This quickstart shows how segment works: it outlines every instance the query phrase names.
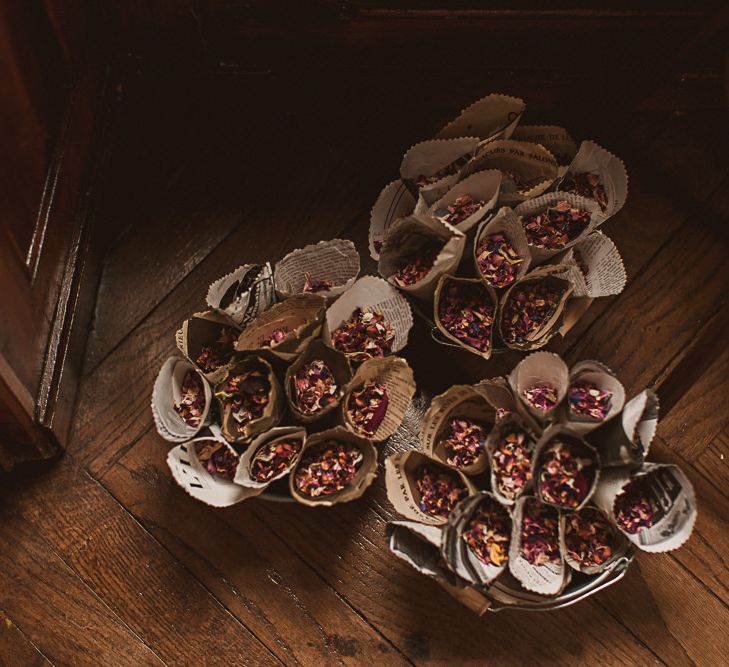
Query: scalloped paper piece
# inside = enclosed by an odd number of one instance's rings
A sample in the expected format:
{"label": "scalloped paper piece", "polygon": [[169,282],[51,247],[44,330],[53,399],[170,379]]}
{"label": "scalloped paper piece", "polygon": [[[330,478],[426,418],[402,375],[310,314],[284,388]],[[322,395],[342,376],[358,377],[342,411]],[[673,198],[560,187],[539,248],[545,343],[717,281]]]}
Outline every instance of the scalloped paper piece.
{"label": "scalloped paper piece", "polygon": [[247,264],[241,266],[212,283],[207,292],[206,301],[208,306],[227,315],[237,324],[244,327],[261,313],[271,307],[275,301],[273,274],[270,263],[263,264]]}
{"label": "scalloped paper piece", "polygon": [[371,257],[377,261],[386,235],[390,227],[399,219],[410,215],[415,212],[416,199],[402,181],[398,179],[389,183],[380,193],[371,210],[370,216],[369,239],[369,248]]}
{"label": "scalloped paper piece", "polygon": [[581,241],[575,244],[560,262],[570,268],[569,276],[575,286],[574,296],[579,297],[583,296],[594,298],[620,294],[624,289],[627,282],[627,275],[622,258],[619,251],[612,240],[603,233],[596,230],[589,234]]}
{"label": "scalloped paper piece", "polygon": [[[457,183],[444,195],[433,204],[428,210],[429,214],[448,222],[462,232],[466,232],[473,227],[494,208],[499,197],[501,180],[501,172],[497,170],[484,170],[469,176]],[[467,194],[475,202],[481,201],[484,203],[468,217],[457,224],[448,220],[448,207],[454,203],[458,198]]]}
{"label": "scalloped paper piece", "polygon": [[483,97],[462,110],[455,119],[447,124],[436,134],[435,139],[446,139],[467,136],[478,136],[482,144],[499,139],[509,139],[520,121],[527,105],[522,99],[502,94],[495,93]]}

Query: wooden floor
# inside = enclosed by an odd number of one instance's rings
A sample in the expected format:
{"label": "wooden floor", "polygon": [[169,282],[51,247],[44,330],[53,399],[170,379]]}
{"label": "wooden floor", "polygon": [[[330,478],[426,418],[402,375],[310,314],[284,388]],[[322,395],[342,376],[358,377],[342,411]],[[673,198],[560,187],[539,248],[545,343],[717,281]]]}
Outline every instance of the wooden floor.
{"label": "wooden floor", "polygon": [[[0,664],[298,664],[302,665],[497,664],[729,664],[729,344],[729,166],[726,116],[699,108],[674,114],[669,104],[628,107],[563,94],[565,89],[510,80],[493,83],[477,72],[438,82],[436,95],[416,77],[312,75],[286,79],[255,71],[235,75],[205,71],[183,79],[148,73],[123,90],[117,144],[95,218],[115,237],[105,263],[69,450],[61,462],[13,481],[3,480],[0,508]],[[624,157],[631,176],[626,208],[604,226],[624,256],[630,282],[621,296],[596,302],[569,337],[549,345],[570,361],[598,358],[614,369],[631,395],[649,385],[658,391],[662,406],[658,434],[650,457],[682,464],[699,496],[699,519],[689,544],[671,554],[640,554],[623,581],[580,605],[549,614],[496,613],[479,619],[434,584],[392,557],[384,546],[384,524],[393,517],[381,476],[361,501],[323,511],[253,500],[226,510],[210,510],[175,486],[164,462],[169,445],[156,435],[149,409],[151,387],[160,364],[175,350],[173,333],[186,314],[202,309],[208,283],[242,263],[277,259],[291,249],[322,238],[351,237],[364,251],[370,207],[381,187],[395,176],[401,154],[413,143],[432,134],[461,107],[493,89],[523,96],[528,104],[527,122],[561,122],[579,138],[592,138]],[[419,384],[429,391],[509,370],[513,357],[475,367],[469,357],[434,346],[419,328],[410,349]]]}

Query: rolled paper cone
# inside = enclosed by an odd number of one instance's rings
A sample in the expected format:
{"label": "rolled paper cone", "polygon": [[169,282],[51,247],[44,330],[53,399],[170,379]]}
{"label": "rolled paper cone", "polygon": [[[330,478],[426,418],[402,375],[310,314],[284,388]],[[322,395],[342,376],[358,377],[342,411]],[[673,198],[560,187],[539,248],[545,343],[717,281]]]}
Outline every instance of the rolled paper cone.
{"label": "rolled paper cone", "polygon": [[[284,389],[289,408],[297,421],[308,423],[321,419],[338,408],[344,391],[352,377],[352,372],[349,362],[344,354],[328,346],[320,338],[311,341],[298,358],[290,365],[286,371],[284,382]],[[298,371],[315,361],[323,361],[332,374],[337,388],[333,401],[314,413],[306,413],[299,409],[296,392],[294,388],[294,379]]]}
{"label": "rolled paper cone", "polygon": [[[224,314],[213,311],[198,312],[184,321],[181,328],[175,334],[177,347],[183,355],[199,368],[209,382],[215,384],[226,374],[235,354],[234,344],[235,338],[240,332],[240,328]],[[206,347],[218,353],[215,358],[219,357],[220,365],[207,369],[200,365],[202,357]],[[230,345],[226,342],[230,338]]]}
{"label": "rolled paper cone", "polygon": [[[542,595],[555,596],[561,592],[571,579],[571,572],[564,562],[564,558],[560,548],[559,562],[549,562],[539,565],[530,563],[522,554],[522,527],[525,503],[537,501],[533,496],[523,496],[517,501],[512,515],[513,527],[508,566],[511,573],[528,591]],[[555,538],[559,546],[559,511],[554,508],[550,508],[549,512],[553,513],[556,520],[556,533]]]}
{"label": "rolled paper cone", "polygon": [[491,94],[480,99],[462,110],[456,118],[441,129],[436,135],[436,139],[446,139],[467,136],[478,136],[482,144],[499,139],[509,139],[517,126],[525,110],[526,106],[522,99],[500,94]]}
{"label": "rolled paper cone", "polygon": [[476,153],[480,139],[475,137],[463,137],[459,138],[427,140],[414,145],[404,155],[400,168],[400,176],[414,197],[422,196],[427,205],[431,205],[458,181],[458,177],[463,168]]}
{"label": "rolled paper cone", "polygon": [[480,249],[486,237],[496,234],[502,234],[518,256],[521,262],[515,265],[513,282],[517,282],[525,276],[531,264],[531,255],[521,222],[512,209],[507,207],[502,207],[493,218],[485,220],[480,224],[475,236],[473,246],[473,262],[476,273],[485,284],[497,289],[510,285],[494,285],[492,281],[487,280],[479,263]]}
{"label": "rolled paper cone", "polygon": [[[403,291],[413,296],[423,299],[432,297],[438,280],[442,275],[456,270],[465,249],[465,234],[454,227],[434,217],[413,215],[396,222],[389,230],[380,253],[378,269],[381,276]],[[397,282],[396,277],[401,266],[416,259],[425,259],[428,252],[433,252],[435,258],[427,271],[416,283],[406,285]]]}
{"label": "rolled paper cone", "polygon": [[561,169],[565,170],[576,154],[578,149],[577,145],[569,134],[567,130],[559,126],[541,125],[520,125],[515,128],[511,138],[518,141],[540,144],[552,153]]}
{"label": "rolled paper cone", "polygon": [[[215,386],[215,395],[218,401],[221,417],[221,433],[228,442],[239,443],[245,443],[261,433],[267,431],[278,424],[283,414],[283,395],[277,379],[268,361],[259,356],[253,355],[248,355],[235,363],[229,370],[225,377]],[[261,415],[244,423],[239,423],[235,418],[230,398],[226,396],[225,388],[229,378],[253,368],[258,368],[266,374],[270,387],[267,402]]]}
{"label": "rolled paper cone", "polygon": [[[499,196],[499,190],[501,182],[501,173],[497,170],[484,170],[467,177],[453,186],[447,193],[430,206],[428,213],[433,216],[443,219],[461,231],[466,232],[473,227],[493,209]],[[458,200],[463,197],[468,197],[473,205],[483,202],[461,221],[450,219],[453,214],[449,211],[449,207],[457,207],[453,210],[457,213]]]}
{"label": "rolled paper cone", "polygon": [[627,171],[623,162],[613,154],[592,141],[586,140],[581,143],[577,153],[571,162],[565,175],[560,181],[559,186],[566,186],[576,175],[585,174],[596,174],[604,191],[604,201],[600,218],[598,224],[602,224],[606,220],[616,214],[624,205],[627,198],[628,188],[628,178]]}
{"label": "rolled paper cone", "polygon": [[273,279],[273,275],[270,264],[247,264],[222,277],[210,285],[206,299],[208,306],[223,313],[240,326],[245,326],[273,305],[275,298]]}
{"label": "rolled paper cone", "polygon": [[[234,479],[235,483],[247,488],[264,490],[272,483],[288,475],[299,459],[307,438],[307,434],[305,428],[297,426],[285,426],[273,428],[261,434],[253,440],[241,456],[239,464]],[[298,453],[292,457],[285,471],[278,473],[270,479],[265,481],[256,480],[252,474],[251,467],[256,454],[264,447],[282,441],[301,441],[301,448]]]}
{"label": "rolled paper cone", "polygon": [[[491,584],[507,567],[509,546],[513,529],[511,518],[507,509],[490,493],[482,491],[475,494],[458,503],[449,516],[442,533],[441,554],[448,565],[457,575],[471,584],[479,586]],[[503,564],[483,563],[464,540],[464,534],[469,528],[470,523],[482,506],[486,509],[496,513],[506,528],[505,556]]]}
{"label": "rolled paper cone", "polygon": [[[498,206],[515,206],[526,200],[539,196],[549,188],[558,176],[558,167],[554,156],[544,147],[538,144],[509,140],[495,140],[480,148],[477,154],[461,172],[461,179],[483,170],[497,169],[502,172],[501,188],[497,203]],[[516,175],[518,182],[514,185],[525,184],[519,189],[511,190],[511,185],[514,181],[510,174]]]}
{"label": "rolled paper cone", "polygon": [[[595,430],[621,413],[625,403],[625,392],[623,387],[609,368],[597,361],[586,360],[576,364],[570,371],[568,394],[564,403],[564,420],[569,423],[570,429],[576,433],[583,435]],[[583,382],[590,386],[594,385],[598,390],[609,393],[609,406],[603,419],[599,420],[592,419],[588,416],[581,415],[571,408],[571,399],[569,392],[574,385]]]}
{"label": "rolled paper cone", "polygon": [[[353,432],[372,441],[379,442],[386,440],[399,428],[415,393],[416,387],[413,372],[405,359],[394,356],[382,358],[369,359],[360,365],[346,389],[341,402],[342,423]],[[352,395],[362,390],[369,382],[384,386],[386,401],[385,411],[372,434],[360,431],[354,421],[349,405]]]}
{"label": "rolled paper cone", "polygon": [[[327,301],[321,296],[314,294],[298,294],[278,303],[261,315],[241,333],[236,343],[236,351],[274,356],[289,363],[298,356],[310,342],[320,335]],[[280,340],[275,339],[279,336]]]}
{"label": "rolled paper cone", "polygon": [[[693,530],[697,515],[695,492],[691,483],[684,473],[676,465],[662,464],[646,464],[642,469],[632,472],[626,468],[614,468],[604,472],[594,496],[594,501],[618,526],[629,541],[641,550],[652,553],[661,553],[677,549],[687,541]],[[638,481],[644,484],[643,488],[652,510],[652,525],[641,529],[635,533],[625,532],[617,520],[616,513],[616,503],[620,495],[631,481]]]}
{"label": "rolled paper cone", "polygon": [[621,294],[627,282],[627,275],[621,256],[613,241],[601,232],[593,231],[581,241],[570,248],[560,262],[570,268],[569,277],[575,286],[574,295],[578,297],[598,298],[605,296]]}
{"label": "rolled paper cone", "polygon": [[620,414],[611,419],[586,435],[587,441],[597,449],[600,454],[603,467],[609,467],[629,465],[634,466],[641,465],[647,456],[649,448],[657,428],[659,405],[658,396],[651,390],[647,389],[625,403]]}
{"label": "rolled paper cone", "polygon": [[[512,371],[509,377],[510,386],[519,400],[516,408],[522,413],[526,412],[540,422],[549,421],[557,412],[566,395],[569,384],[569,370],[567,366],[558,355],[550,352],[540,351],[531,354],[520,361]],[[541,410],[528,400],[535,389],[545,388],[544,393],[553,394],[553,402],[545,398],[543,403],[547,410]]]}
{"label": "rolled paper cone", "polygon": [[369,308],[383,315],[387,323],[393,328],[394,334],[391,353],[397,353],[407,344],[409,333],[413,323],[412,314],[408,301],[391,285],[385,280],[372,276],[364,276],[356,281],[353,286],[331,304],[326,312],[322,337],[327,345],[332,346],[331,333],[350,318],[354,310],[358,308]]}
{"label": "rolled paper cone", "polygon": [[[524,201],[514,209],[516,215],[520,217],[525,230],[528,220],[554,206],[562,201],[567,201],[571,207],[587,212],[590,220],[582,230],[570,232],[568,242],[557,248],[542,248],[530,243],[529,248],[533,264],[540,264],[582,241],[593,231],[600,222],[602,216],[599,207],[595,201],[567,192],[555,191]],[[526,237],[529,241],[529,232]]]}
{"label": "rolled paper cone", "polygon": [[490,405],[494,408],[496,420],[498,421],[507,415],[516,411],[516,401],[512,391],[506,379],[502,377],[494,377],[496,378],[485,379],[474,385],[474,389],[483,396]]}
{"label": "rolled paper cone", "polygon": [[399,179],[388,184],[381,192],[372,208],[370,215],[369,242],[370,255],[375,261],[379,260],[379,254],[388,230],[399,219],[410,215],[415,212],[416,200],[402,181]]}
{"label": "rolled paper cone", "polygon": [[[158,433],[165,439],[171,442],[182,442],[192,439],[209,421],[210,408],[212,403],[212,391],[203,374],[188,360],[177,357],[169,357],[161,368],[154,385],[151,404],[154,422]],[[181,396],[181,387],[188,373],[194,373],[199,379],[204,401],[204,406],[197,426],[191,426],[185,421],[174,407],[180,404]]]}
{"label": "rolled paper cone", "polygon": [[[298,502],[305,505],[315,507],[329,506],[352,501],[360,497],[373,482],[377,474],[377,453],[373,445],[367,440],[352,433],[341,426],[338,426],[309,436],[296,466],[290,474],[290,492],[293,498]],[[306,453],[319,445],[329,441],[334,441],[355,447],[363,454],[363,460],[352,480],[342,489],[332,494],[314,497],[302,494],[297,485],[296,477],[297,473],[306,460]]]}
{"label": "rolled paper cone", "polygon": [[[578,510],[587,505],[590,501],[599,483],[602,466],[600,456],[595,448],[564,424],[556,424],[546,429],[536,444],[534,450],[533,459],[532,478],[535,489],[534,495],[544,504],[553,506],[561,510]],[[582,498],[574,506],[552,501],[544,496],[540,489],[540,474],[544,465],[543,456],[547,448],[555,441],[559,441],[570,446],[579,448],[591,463],[592,471],[588,489]]]}
{"label": "rolled paper cone", "polygon": [[[478,474],[484,471],[489,463],[485,446],[487,437],[496,420],[495,409],[472,385],[455,385],[433,399],[423,418],[420,434],[420,444],[426,454],[438,460],[440,463],[470,475]],[[484,437],[481,450],[469,465],[459,466],[447,462],[451,453],[445,445],[445,441],[451,434],[451,420],[458,418],[467,419],[484,426]]]}
{"label": "rolled paper cone", "polygon": [[[494,334],[498,319],[498,300],[493,288],[483,284],[480,279],[459,278],[451,275],[444,275],[439,280],[435,290],[433,306],[434,310],[434,321],[439,331],[446,337],[464,349],[485,359],[489,359],[492,355]],[[472,289],[476,296],[492,309],[492,322],[486,337],[487,345],[486,350],[481,350],[458,337],[446,327],[447,323],[443,321],[441,310],[442,300],[447,298],[450,287],[456,287],[456,299],[463,295],[463,299],[470,298]]]}
{"label": "rolled paper cone", "polygon": [[427,465],[445,471],[448,476],[459,482],[465,489],[465,495],[470,495],[476,491],[475,487],[462,473],[419,451],[412,450],[394,454],[385,460],[385,481],[388,499],[398,513],[407,519],[430,525],[444,525],[447,521],[447,517],[430,515],[420,508],[421,494],[417,487],[415,474],[421,465]]}
{"label": "rolled paper cone", "polygon": [[300,293],[315,293],[328,299],[334,298],[348,289],[358,277],[360,269],[359,255],[353,242],[348,240],[335,239],[306,246],[288,253],[274,267],[274,282],[277,294],[281,300]]}
{"label": "rolled paper cone", "polygon": [[[532,426],[519,413],[515,411],[498,421],[492,430],[486,444],[489,465],[491,490],[495,497],[503,504],[508,506],[513,505],[520,496],[528,492],[533,486],[532,478],[534,463],[534,453],[537,440],[534,434],[542,430],[536,423]],[[513,489],[513,493],[508,493],[499,482],[499,476],[502,472],[497,459],[497,450],[501,444],[503,439],[515,432],[524,436],[523,441],[520,446],[525,456],[518,469],[512,461],[509,479],[523,478],[521,486]],[[509,447],[508,441],[505,445],[510,456],[515,459],[517,446]],[[512,444],[519,444],[518,440]]]}
{"label": "rolled paper cone", "polygon": [[[221,442],[217,438],[210,436],[196,438],[173,448],[168,454],[167,463],[175,481],[192,497],[212,507],[227,507],[260,494],[264,489],[245,488],[221,476],[211,474],[199,460],[196,451],[196,444],[210,441]],[[233,451],[226,442],[221,443],[232,452]]]}

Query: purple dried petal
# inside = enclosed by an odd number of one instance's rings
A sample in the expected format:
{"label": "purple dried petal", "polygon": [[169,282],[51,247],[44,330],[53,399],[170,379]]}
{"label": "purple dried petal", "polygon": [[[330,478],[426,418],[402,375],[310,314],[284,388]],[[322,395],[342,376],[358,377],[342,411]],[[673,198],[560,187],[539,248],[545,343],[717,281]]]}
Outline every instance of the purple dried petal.
{"label": "purple dried petal", "polygon": [[546,502],[569,509],[577,508],[585,499],[589,493],[596,474],[596,465],[593,454],[585,445],[578,440],[565,436],[557,436],[541,451],[538,468],[538,489],[541,499]]}
{"label": "purple dried petal", "polygon": [[309,447],[304,453],[294,475],[294,479],[297,490],[303,495],[314,498],[331,495],[342,490],[351,484],[362,465],[364,458],[363,453],[355,446],[349,443],[330,440]]}
{"label": "purple dried petal", "polygon": [[457,503],[468,495],[468,490],[458,475],[454,472],[438,466],[427,464],[422,464],[415,471],[414,477],[420,496],[419,506],[424,513],[437,517],[446,517]]}

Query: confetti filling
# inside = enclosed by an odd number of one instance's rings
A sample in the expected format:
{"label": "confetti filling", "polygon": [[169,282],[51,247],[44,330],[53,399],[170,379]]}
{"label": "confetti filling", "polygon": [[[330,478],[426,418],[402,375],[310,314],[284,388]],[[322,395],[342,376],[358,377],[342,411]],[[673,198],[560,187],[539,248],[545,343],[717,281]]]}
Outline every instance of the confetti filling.
{"label": "confetti filling", "polygon": [[603,421],[611,409],[612,392],[599,389],[599,387],[594,383],[586,381],[578,381],[570,386],[567,394],[570,414],[581,417],[585,417],[593,421]]}
{"label": "confetti filling", "polygon": [[573,192],[578,195],[596,201],[603,211],[606,209],[608,201],[606,193],[598,175],[589,172],[580,174],[567,174],[565,178],[560,185],[560,191]]}
{"label": "confetti filling", "polygon": [[288,328],[277,328],[267,337],[261,340],[260,347],[264,348],[266,347],[273,348],[280,344],[285,338],[289,332]]}
{"label": "confetti filling", "polygon": [[645,491],[644,492],[640,479],[632,481],[625,486],[623,490],[616,498],[613,508],[617,525],[624,531],[630,534],[638,534],[642,529],[653,527],[655,510]]}
{"label": "confetti filling", "polygon": [[594,461],[589,450],[578,441],[557,437],[544,449],[540,456],[538,482],[538,490],[542,500],[566,508],[576,508],[588,495],[596,473]]}
{"label": "confetti filling", "polygon": [[481,286],[473,284],[468,285],[451,283],[440,294],[438,306],[438,312],[440,321],[445,330],[464,344],[481,352],[488,352],[491,348],[491,337],[495,311],[493,304],[487,292]]}
{"label": "confetti filling", "polygon": [[197,373],[193,371],[188,371],[184,377],[181,387],[181,395],[179,403],[173,402],[173,406],[175,410],[187,425],[193,428],[197,428],[200,424],[205,405],[205,397],[203,384],[201,379]]}
{"label": "confetti filling", "polygon": [[349,418],[355,429],[360,433],[366,436],[374,435],[386,415],[389,401],[385,385],[370,380],[359,390],[354,392],[350,395],[347,407]]}
{"label": "confetti filling", "polygon": [[505,499],[514,500],[532,479],[532,473],[530,444],[528,435],[520,429],[514,428],[503,433],[496,443],[492,456],[492,466],[495,482],[499,492]]}
{"label": "confetti filling", "polygon": [[450,420],[449,434],[442,442],[445,449],[449,454],[447,464],[460,468],[472,465],[485,450],[485,444],[489,428],[478,422],[462,417],[455,417]]}
{"label": "confetti filling", "polygon": [[475,201],[469,194],[465,194],[458,197],[450,204],[445,208],[436,210],[436,215],[454,226],[458,225],[478,211],[486,202],[482,200]]}
{"label": "confetti filling", "polygon": [[502,180],[500,190],[503,193],[522,193],[526,192],[544,180],[542,177],[529,178],[523,178],[516,172],[508,170],[501,170],[502,176]]}
{"label": "confetti filling", "polygon": [[218,441],[209,440],[199,442],[195,444],[196,453],[200,463],[204,465],[208,473],[214,476],[222,477],[229,480],[233,480],[238,465],[239,459],[226,445]]}
{"label": "confetti filling", "polygon": [[211,345],[203,346],[194,362],[206,373],[211,372],[227,364],[234,353],[234,344],[238,337],[236,330],[230,327],[221,327],[219,338]]}
{"label": "confetti filling", "polygon": [[442,244],[434,241],[430,241],[419,250],[417,256],[403,261],[396,272],[392,277],[394,282],[399,286],[404,287],[415,284],[424,278],[431,270],[442,248]]}
{"label": "confetti filling", "polygon": [[523,509],[521,531],[521,543],[520,554],[528,563],[538,566],[561,563],[559,540],[558,513],[555,508],[539,504],[535,499],[530,498],[524,502]]}
{"label": "confetti filling", "polygon": [[331,440],[314,446],[306,450],[299,466],[296,471],[294,481],[298,490],[302,495],[313,497],[327,496],[338,492],[347,487],[354,479],[363,462],[363,453],[356,447],[350,444]]}
{"label": "confetti filling", "polygon": [[292,378],[292,384],[295,406],[303,414],[310,415],[318,413],[337,400],[338,385],[329,367],[321,360],[315,360],[298,369]]}
{"label": "confetti filling", "polygon": [[517,253],[504,234],[500,233],[494,233],[484,237],[476,250],[476,261],[483,279],[493,287],[498,288],[506,287],[515,281],[518,265],[524,261]]}
{"label": "confetti filling", "polygon": [[369,308],[355,308],[349,319],[332,332],[331,339],[335,348],[350,356],[354,361],[362,361],[372,357],[383,357],[391,352],[394,338],[394,332],[391,325],[386,321],[383,315]]}
{"label": "confetti filling", "polygon": [[600,566],[607,562],[613,555],[613,547],[616,535],[613,527],[600,510],[591,507],[587,507],[572,514],[567,515],[565,526],[565,542],[567,553],[571,559],[582,566],[591,567]]}
{"label": "confetti filling", "polygon": [[507,563],[511,531],[511,520],[506,510],[489,498],[485,498],[479,505],[472,515],[470,520],[462,534],[462,538],[477,559],[485,565],[500,567]]}
{"label": "confetti filling", "polygon": [[509,294],[503,309],[501,323],[501,329],[505,342],[522,344],[527,341],[544,327],[556,310],[564,293],[564,288],[541,282],[528,282],[522,285],[515,286]]}
{"label": "confetti filling", "polygon": [[456,473],[433,465],[423,464],[416,469],[415,474],[416,487],[420,494],[419,506],[424,513],[436,517],[446,517],[457,503],[468,495],[468,490]]}
{"label": "confetti filling", "polygon": [[278,478],[287,472],[301,449],[303,444],[301,440],[279,440],[265,444],[259,448],[253,457],[250,466],[251,477],[257,482],[268,482]]}
{"label": "confetti filling", "polygon": [[241,426],[262,416],[266,405],[268,404],[271,387],[267,372],[260,368],[252,368],[227,378],[224,388],[220,394],[222,398],[230,401],[234,418]]}
{"label": "confetti filling", "polygon": [[328,291],[334,287],[334,282],[327,280],[322,280],[312,279],[310,273],[305,272],[304,276],[305,278],[302,293],[317,293],[323,291]]}
{"label": "confetti filling", "polygon": [[523,396],[527,404],[545,414],[552,410],[558,403],[558,395],[557,388],[548,383],[540,383],[531,386],[523,391]]}
{"label": "confetti filling", "polygon": [[522,223],[524,227],[529,245],[545,249],[562,249],[572,240],[578,236],[590,223],[590,213],[584,210],[572,207],[568,201],[562,200],[535,215],[523,218]]}

